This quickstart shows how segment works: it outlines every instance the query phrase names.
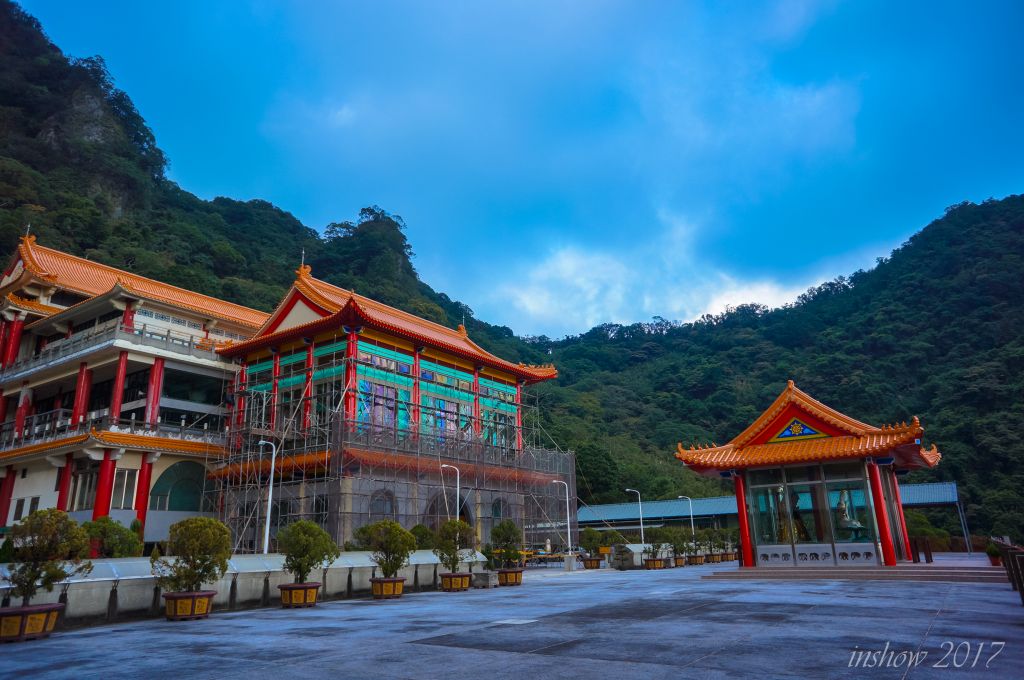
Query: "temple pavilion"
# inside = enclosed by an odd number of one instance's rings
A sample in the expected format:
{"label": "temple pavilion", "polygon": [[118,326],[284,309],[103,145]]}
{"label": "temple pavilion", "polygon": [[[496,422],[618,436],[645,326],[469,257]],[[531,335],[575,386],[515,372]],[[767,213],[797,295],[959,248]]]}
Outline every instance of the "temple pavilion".
{"label": "temple pavilion", "polygon": [[895,565],[899,559],[910,559],[909,541],[900,496],[898,478],[911,469],[936,467],[941,457],[934,444],[930,449],[921,448],[923,429],[916,415],[909,423],[877,427],[860,422],[823,404],[796,387],[793,380],[764,413],[728,444],[686,448],[679,444],[676,457],[699,474],[730,478],[734,481],[739,523],[742,567]]}

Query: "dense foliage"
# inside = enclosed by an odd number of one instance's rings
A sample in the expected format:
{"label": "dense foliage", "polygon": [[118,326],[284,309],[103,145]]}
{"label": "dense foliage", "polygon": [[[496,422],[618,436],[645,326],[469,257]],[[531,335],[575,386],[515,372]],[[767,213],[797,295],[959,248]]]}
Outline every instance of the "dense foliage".
{"label": "dense foliage", "polygon": [[472,556],[473,552],[471,548],[475,539],[472,527],[464,521],[456,519],[452,519],[445,522],[438,528],[434,541],[433,552],[443,566],[453,573],[457,572],[461,563],[469,560]]}
{"label": "dense foliage", "polygon": [[40,588],[50,592],[56,584],[73,576],[88,574],[92,569],[92,563],[84,560],[89,550],[89,541],[85,530],[64,512],[56,509],[36,510],[10,529],[14,550],[14,561],[6,578],[11,585],[11,594],[22,599],[22,604],[27,605]]}
{"label": "dense foliage", "polygon": [[285,555],[284,569],[292,574],[296,583],[305,583],[313,569],[324,569],[340,556],[341,551],[328,533],[316,523],[308,520],[299,520],[283,528],[277,535],[277,541],[280,552]]}
{"label": "dense foliage", "polygon": [[491,533],[491,539],[493,550],[503,568],[514,568],[518,566],[521,558],[520,548],[523,544],[523,531],[511,520],[504,520],[493,526]]}
{"label": "dense foliage", "polygon": [[393,520],[382,520],[360,527],[356,532],[357,542],[371,551],[373,560],[381,571],[381,575],[385,578],[394,578],[401,569],[408,564],[409,557],[417,548],[416,538],[412,533]]}
{"label": "dense foliage", "polygon": [[96,547],[99,557],[110,558],[137,557],[143,554],[144,546],[139,534],[108,516],[104,516],[95,520],[86,522],[82,525],[88,535],[91,543]]}
{"label": "dense foliage", "polygon": [[165,547],[166,554],[175,557],[173,561],[163,558],[159,550],[155,550],[151,556],[152,571],[161,587],[170,592],[195,592],[200,590],[204,584],[214,583],[228,570],[228,560],[231,555],[231,537],[229,528],[219,521],[209,517],[191,517],[171,525]]}
{"label": "dense foliage", "polygon": [[[271,309],[292,279],[303,248],[315,275],[454,328],[464,318],[472,338],[486,348],[513,361],[556,362],[560,379],[536,388],[545,429],[557,443],[577,451],[579,496],[588,502],[624,501],[623,487],[642,489],[645,499],[729,493],[728,486],[687,472],[672,456],[676,442],[727,442],[763,410],[791,379],[817,398],[861,420],[883,425],[918,415],[945,457],[937,470],[914,473],[908,481],[958,480],[972,529],[1024,538],[1024,445],[1016,435],[1024,428],[1024,275],[1024,196],[955,206],[872,269],[820,285],[781,310],[748,304],[686,325],[660,319],[628,326],[608,324],[562,340],[514,337],[512,330],[475,319],[472,310],[419,281],[401,219],[376,206],[362,210],[357,220],[329,224],[322,236],[266,201],[200,200],[164,178],[165,157],[128,97],[113,86],[100,58],[70,60],[46,39],[37,23],[7,0],[0,2],[0,248],[10,253],[29,222],[42,243],[261,309]],[[952,510],[928,511],[929,519],[950,531],[958,528]]]}

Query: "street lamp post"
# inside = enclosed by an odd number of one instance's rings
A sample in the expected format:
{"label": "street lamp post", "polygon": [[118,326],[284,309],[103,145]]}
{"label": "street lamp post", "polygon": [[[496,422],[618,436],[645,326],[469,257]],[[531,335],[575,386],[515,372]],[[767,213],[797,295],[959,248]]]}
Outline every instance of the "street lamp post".
{"label": "street lamp post", "polygon": [[641,495],[639,491],[634,489],[627,488],[625,491],[635,493],[637,494],[639,510],[640,525],[641,543],[645,543],[644,532]]}
{"label": "street lamp post", "polygon": [[[456,474],[456,517],[458,520],[461,516],[460,510],[461,506],[460,472],[459,467],[447,464],[442,464],[440,469],[449,468],[455,470]],[[448,519],[451,519],[449,512]]]}
{"label": "street lamp post", "polygon": [[692,504],[692,500],[689,496],[681,495],[676,498],[681,499],[686,499],[689,504],[689,509],[691,528],[691,535],[695,535],[694,521]]}
{"label": "street lamp post", "polygon": [[570,518],[570,505],[569,488],[567,482],[560,480],[552,480],[552,483],[563,485],[565,487],[566,499],[567,546],[566,553],[572,553],[571,527]]}
{"label": "street lamp post", "polygon": [[272,450],[272,456],[270,470],[269,484],[266,513],[265,520],[263,554],[268,554],[269,546],[272,501],[274,477],[277,447],[275,443],[263,440],[259,440],[258,444],[262,451],[262,447],[269,445]]}

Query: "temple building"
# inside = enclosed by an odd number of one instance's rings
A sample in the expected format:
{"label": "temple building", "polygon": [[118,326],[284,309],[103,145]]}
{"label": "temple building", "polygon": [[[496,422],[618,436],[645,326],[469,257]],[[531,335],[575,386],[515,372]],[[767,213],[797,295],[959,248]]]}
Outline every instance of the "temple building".
{"label": "temple building", "polygon": [[524,402],[523,387],[555,377],[555,368],[526,366],[501,360],[475,345],[463,330],[455,331],[314,279],[305,267],[273,315],[226,302],[42,246],[31,235],[22,239],[0,282],[0,534],[34,510],[56,506],[80,521],[109,516],[127,525],[138,519],[147,542],[163,540],[171,523],[197,513],[222,518],[233,530],[237,550],[260,550],[284,523],[308,517],[330,529],[340,543],[351,538],[355,528],[373,519],[391,517],[410,527],[461,514],[485,538],[494,519],[513,518],[534,539],[566,540],[565,493],[575,498],[573,454],[539,447],[533,427],[534,413]]}
{"label": "temple building", "polygon": [[923,431],[917,416],[908,423],[878,427],[859,422],[815,400],[789,381],[785,390],[761,416],[725,446],[677,448],[676,458],[702,475],[729,478],[734,481],[743,567],[895,565],[899,559],[909,559],[910,550],[898,478],[911,469],[936,467],[941,457],[933,444],[929,451],[921,447]]}

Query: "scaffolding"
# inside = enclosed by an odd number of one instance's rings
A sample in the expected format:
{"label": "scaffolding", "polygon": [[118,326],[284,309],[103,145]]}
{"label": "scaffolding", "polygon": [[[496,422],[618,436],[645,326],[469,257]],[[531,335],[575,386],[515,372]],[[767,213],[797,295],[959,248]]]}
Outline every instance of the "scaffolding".
{"label": "scaffolding", "polygon": [[[573,452],[541,447],[538,410],[513,385],[473,376],[453,366],[424,362],[420,371],[411,370],[410,357],[359,342],[359,351],[349,356],[345,340],[309,348],[243,369],[234,382],[225,456],[208,458],[207,501],[232,531],[235,552],[262,552],[270,497],[269,550],[274,551],[278,529],[303,518],[321,525],[340,546],[353,541],[357,528],[380,519],[393,519],[409,530],[419,523],[433,529],[449,518],[460,518],[473,526],[480,545],[490,542],[491,527],[508,518],[524,531],[524,546],[566,546],[568,525],[575,537],[576,515],[575,462]],[[566,492],[569,497],[570,518],[566,518]]]}

